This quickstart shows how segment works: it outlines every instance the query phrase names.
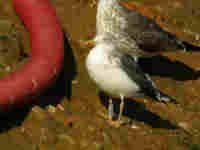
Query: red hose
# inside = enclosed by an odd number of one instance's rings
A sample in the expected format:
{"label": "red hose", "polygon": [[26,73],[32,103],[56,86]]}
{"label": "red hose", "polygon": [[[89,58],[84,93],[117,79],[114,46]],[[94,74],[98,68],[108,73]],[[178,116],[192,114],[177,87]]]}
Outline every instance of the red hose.
{"label": "red hose", "polygon": [[63,37],[59,23],[55,11],[51,6],[47,0],[13,0],[13,5],[21,19],[22,19],[29,32],[30,36],[32,52],[31,51],[31,56],[26,64],[16,72],[12,74],[7,76],[0,81],[0,110],[8,109],[11,105],[15,107],[20,104],[29,103],[30,100],[25,98],[31,96],[35,94],[42,89],[47,87],[55,77],[60,71],[62,63],[64,56]]}

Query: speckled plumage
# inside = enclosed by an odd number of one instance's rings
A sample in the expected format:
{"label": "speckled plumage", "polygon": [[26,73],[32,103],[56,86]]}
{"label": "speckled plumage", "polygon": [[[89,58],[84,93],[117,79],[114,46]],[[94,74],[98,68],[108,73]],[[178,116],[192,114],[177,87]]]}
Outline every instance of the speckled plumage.
{"label": "speckled plumage", "polygon": [[110,32],[102,32],[101,34],[97,34],[96,38],[95,39],[96,43],[95,44],[97,45],[103,43],[111,43],[115,46],[118,51],[123,51],[124,53],[128,53],[133,56],[135,57],[142,56],[149,56],[152,54],[141,50],[140,50],[138,46],[137,45],[136,41],[128,36],[124,36],[126,35],[124,33],[118,34],[119,33],[113,34]]}
{"label": "speckled plumage", "polygon": [[128,14],[124,13],[124,9],[122,7],[119,3],[119,0],[99,0],[97,8],[96,25],[97,35],[98,35],[102,33],[108,32],[117,34],[121,34],[121,32],[119,32],[123,30],[124,27],[125,29],[128,23],[127,16],[127,15]]}
{"label": "speckled plumage", "polygon": [[196,47],[176,38],[177,37],[165,31],[157,24],[152,20],[149,18],[145,16],[143,16],[138,12],[134,10],[129,10],[124,7],[120,4],[120,0],[99,0],[97,8],[96,25],[97,37],[104,33],[108,32],[115,35],[116,36],[120,37],[118,39],[126,38],[126,42],[130,44],[135,43],[135,47],[139,47],[141,51],[145,51],[143,52],[139,52],[145,55],[143,56],[151,56],[155,54],[151,52],[157,52],[165,50],[187,50],[192,48],[196,49]]}

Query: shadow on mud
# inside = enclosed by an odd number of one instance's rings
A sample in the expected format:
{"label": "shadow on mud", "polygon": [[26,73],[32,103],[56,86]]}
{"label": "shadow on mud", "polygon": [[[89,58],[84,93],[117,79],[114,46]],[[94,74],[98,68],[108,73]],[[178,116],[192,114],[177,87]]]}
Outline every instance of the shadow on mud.
{"label": "shadow on mud", "polygon": [[21,125],[21,124],[25,119],[28,115],[34,105],[37,105],[44,108],[45,107],[49,105],[57,105],[65,96],[68,100],[69,99],[71,98],[72,88],[72,81],[76,75],[76,65],[74,57],[73,52],[65,35],[63,31],[64,41],[64,64],[60,74],[58,78],[54,84],[38,97],[36,99],[33,104],[27,104],[22,108],[13,110],[8,112],[4,112],[0,114],[0,133],[5,132],[11,128],[13,128]]}
{"label": "shadow on mud", "polygon": [[141,58],[139,59],[139,63],[143,71],[151,75],[155,75],[163,77],[168,77],[172,79],[181,81],[190,80],[195,80],[199,78],[200,76],[200,71],[197,71],[191,68],[185,64],[181,62],[177,61],[172,61],[169,59],[167,57],[158,55],[159,56],[154,56],[150,58]]}
{"label": "shadow on mud", "polygon": [[[123,115],[128,117],[133,120],[139,121],[140,122],[144,122],[144,123],[149,125],[153,127],[151,128],[158,128],[173,129],[177,129],[179,128],[175,125],[174,125],[167,120],[162,119],[162,118],[154,113],[151,112],[145,109],[145,107],[144,103],[137,102],[132,99],[126,99],[124,105],[124,110]],[[99,93],[99,94],[101,101],[102,104],[107,108],[108,108],[108,96],[106,95],[102,92]],[[117,114],[119,114],[119,106],[121,101],[119,100],[121,99],[113,99],[114,108],[114,112]]]}

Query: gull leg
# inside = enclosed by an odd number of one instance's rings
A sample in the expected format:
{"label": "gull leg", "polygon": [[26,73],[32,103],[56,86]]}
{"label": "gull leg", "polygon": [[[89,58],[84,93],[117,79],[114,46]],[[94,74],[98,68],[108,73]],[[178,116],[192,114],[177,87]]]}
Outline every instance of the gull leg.
{"label": "gull leg", "polygon": [[122,95],[120,95],[121,102],[120,105],[120,110],[118,120],[120,122],[123,111],[124,105],[124,96]]}
{"label": "gull leg", "polygon": [[112,126],[117,128],[120,127],[123,122],[121,119],[122,113],[123,113],[124,103],[124,96],[122,95],[120,95],[121,102],[120,105],[120,110],[118,118],[119,119],[115,121],[111,120],[113,119],[113,112],[114,114],[113,109],[112,99],[109,100],[108,113],[108,120],[111,126],[112,124]]}
{"label": "gull leg", "polygon": [[122,95],[120,95],[121,102],[120,105],[120,110],[118,118],[118,120],[114,121],[110,121],[112,126],[116,127],[116,128],[120,127],[123,122],[122,120],[121,122],[121,117],[123,112],[124,104],[124,96]]}
{"label": "gull leg", "polygon": [[111,97],[109,100],[108,111],[108,120],[111,121],[112,121],[114,112],[114,109]]}

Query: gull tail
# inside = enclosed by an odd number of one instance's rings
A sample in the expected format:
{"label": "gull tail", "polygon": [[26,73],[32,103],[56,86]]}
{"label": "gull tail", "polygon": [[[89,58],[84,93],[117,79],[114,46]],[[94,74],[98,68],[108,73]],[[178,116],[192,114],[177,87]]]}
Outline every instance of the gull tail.
{"label": "gull tail", "polygon": [[162,92],[158,89],[156,89],[155,94],[155,100],[163,103],[168,103],[179,104],[176,100],[170,97],[164,93]]}
{"label": "gull tail", "polygon": [[180,45],[182,45],[183,49],[187,52],[200,52],[200,47],[198,46],[196,46],[184,41],[182,41],[181,40]]}
{"label": "gull tail", "polygon": [[169,96],[158,89],[155,84],[152,80],[148,74],[145,74],[146,80],[147,78],[146,82],[147,81],[145,86],[143,87],[143,91],[144,90],[146,95],[152,98],[152,100],[153,100],[164,103],[170,103],[179,104],[176,100],[170,97]]}
{"label": "gull tail", "polygon": [[182,49],[186,52],[194,52],[192,51],[196,52],[200,52],[200,46],[197,46],[189,43],[182,40],[181,40],[175,36],[171,34],[168,33],[168,36],[170,40],[171,38],[174,42],[174,43],[178,49]]}

